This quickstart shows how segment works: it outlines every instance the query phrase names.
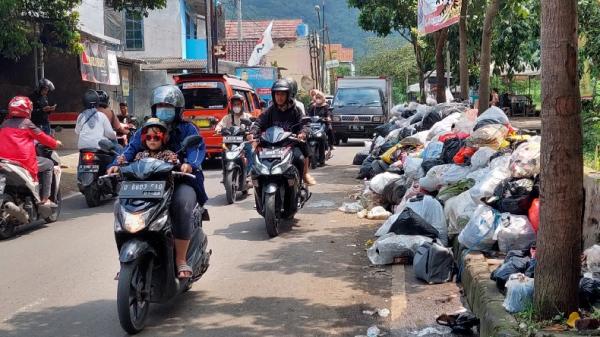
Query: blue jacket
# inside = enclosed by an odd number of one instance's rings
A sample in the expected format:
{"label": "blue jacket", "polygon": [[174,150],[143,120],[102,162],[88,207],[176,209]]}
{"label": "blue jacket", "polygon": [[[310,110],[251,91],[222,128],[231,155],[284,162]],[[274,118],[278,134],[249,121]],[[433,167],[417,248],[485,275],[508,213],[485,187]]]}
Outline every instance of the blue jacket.
{"label": "blue jacket", "polygon": [[[204,205],[208,199],[204,186],[204,176],[202,170],[202,163],[206,154],[205,142],[203,140],[200,145],[195,149],[188,149],[186,158],[182,162],[190,164],[192,167],[196,176],[197,186],[194,186],[198,196],[198,201],[200,205]],[[169,138],[168,149],[175,152],[181,150],[183,141],[186,137],[199,134],[195,126],[187,122],[179,122],[174,129],[170,131]],[[144,150],[141,138],[141,128],[134,135],[122,154],[128,162],[133,161],[137,153]],[[111,166],[117,165],[116,159]]]}

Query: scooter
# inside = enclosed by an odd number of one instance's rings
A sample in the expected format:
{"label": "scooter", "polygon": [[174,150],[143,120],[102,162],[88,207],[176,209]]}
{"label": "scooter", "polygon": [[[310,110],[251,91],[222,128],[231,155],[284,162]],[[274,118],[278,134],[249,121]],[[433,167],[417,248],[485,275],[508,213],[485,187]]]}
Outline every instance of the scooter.
{"label": "scooter", "polygon": [[[105,150],[108,148],[105,144],[104,149],[89,148],[80,150],[79,162],[77,174],[77,183],[79,190],[85,197],[86,202],[89,208],[99,206],[102,200],[108,196],[116,196],[118,191],[118,182],[116,178],[106,179],[99,179],[99,177],[105,174],[108,166],[112,163],[117,154],[113,146],[112,150]],[[102,140],[100,142],[111,142],[106,140]]]}
{"label": "scooter", "polygon": [[309,126],[308,142],[312,152],[311,163],[311,167],[314,169],[320,166],[324,166],[327,159],[326,153],[329,148],[327,133],[327,125],[323,119],[317,116],[312,116]]}
{"label": "scooter", "polygon": [[242,121],[242,126],[233,126],[228,128],[224,128],[221,132],[223,136],[223,154],[222,158],[223,164],[223,182],[226,193],[226,197],[228,204],[234,203],[237,199],[238,192],[247,195],[249,187],[247,181],[248,174],[246,173],[248,166],[248,161],[253,158],[246,158],[244,148],[248,141],[244,141],[246,134],[246,125],[252,122],[248,121]]}
{"label": "scooter", "polygon": [[265,219],[266,229],[269,236],[274,237],[279,234],[279,226],[282,219],[292,219],[297,212],[309,199],[311,195],[308,189],[302,180],[299,168],[293,164],[293,149],[295,144],[301,141],[282,128],[274,126],[266,130],[261,136],[255,155],[252,176],[255,192],[256,209]]}
{"label": "scooter", "polygon": [[0,239],[6,239],[12,237],[17,227],[29,224],[41,220],[50,223],[57,221],[61,210],[62,200],[60,189],[60,184],[62,172],[60,164],[60,159],[57,152],[38,144],[36,150],[38,155],[52,160],[54,164],[53,171],[53,179],[50,198],[57,206],[53,208],[38,205],[40,200],[38,188],[39,188],[27,170],[17,163],[0,158]]}
{"label": "scooter", "polygon": [[[175,251],[169,210],[176,183],[195,183],[195,175],[174,171],[174,164],[151,158],[146,158],[121,167],[119,176],[122,180],[118,200],[115,204],[115,238],[119,253],[120,271],[118,275],[117,308],[120,324],[127,333],[134,334],[144,329],[148,315],[150,303],[164,303],[181,293],[188,291],[194,282],[198,281],[208,268],[212,251],[207,249],[207,237],[202,228],[202,223],[209,220],[208,212],[197,204],[193,211],[193,231],[187,255],[187,263],[193,268],[192,277],[178,280],[175,262]],[[199,146],[201,140],[201,136],[190,136],[183,141],[183,150]],[[105,176],[100,179],[110,178]]]}

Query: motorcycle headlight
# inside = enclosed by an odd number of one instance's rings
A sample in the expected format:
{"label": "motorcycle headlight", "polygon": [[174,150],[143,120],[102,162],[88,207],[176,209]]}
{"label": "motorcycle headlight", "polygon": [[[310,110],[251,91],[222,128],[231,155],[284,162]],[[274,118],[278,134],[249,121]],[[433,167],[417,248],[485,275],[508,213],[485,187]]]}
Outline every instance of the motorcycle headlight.
{"label": "motorcycle headlight", "polygon": [[290,150],[284,157],[281,162],[273,167],[271,171],[271,174],[277,175],[278,174],[283,174],[284,171],[289,167],[289,163],[291,162],[292,153]]}
{"label": "motorcycle headlight", "polygon": [[123,215],[123,229],[132,234],[136,233],[140,231],[146,227],[146,220],[145,213],[133,213],[125,212]]}
{"label": "motorcycle headlight", "polygon": [[256,172],[261,175],[268,175],[270,172],[268,167],[262,164],[257,154],[255,154],[254,165],[253,167],[255,171]]}
{"label": "motorcycle headlight", "polygon": [[323,136],[323,133],[321,132],[319,132],[315,135],[319,138]]}
{"label": "motorcycle headlight", "polygon": [[235,149],[230,151],[227,151],[225,154],[226,159],[231,160],[232,160],[239,156],[240,153],[242,149],[242,147],[239,147]]}

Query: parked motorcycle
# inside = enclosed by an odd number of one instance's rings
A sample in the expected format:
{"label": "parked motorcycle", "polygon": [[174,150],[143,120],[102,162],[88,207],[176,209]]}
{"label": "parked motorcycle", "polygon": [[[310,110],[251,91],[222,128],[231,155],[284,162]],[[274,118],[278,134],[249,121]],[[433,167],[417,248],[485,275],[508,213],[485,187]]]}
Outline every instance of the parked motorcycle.
{"label": "parked motorcycle", "polygon": [[117,154],[111,142],[107,140],[102,140],[98,143],[109,143],[107,144],[99,144],[103,149],[88,148],[80,150],[79,162],[77,174],[77,182],[79,190],[85,197],[88,207],[97,207],[106,196],[116,196],[118,192],[118,181],[115,176],[110,179],[99,179],[99,177],[105,174],[108,166],[112,163]]}
{"label": "parked motorcycle", "polygon": [[17,163],[0,158],[0,239],[4,239],[12,237],[17,227],[33,223],[39,220],[43,220],[47,223],[51,223],[57,221],[61,210],[62,200],[60,188],[60,184],[62,171],[60,165],[60,159],[57,152],[38,144],[36,148],[38,155],[52,160],[54,164],[53,173],[53,179],[50,198],[58,207],[53,208],[37,205],[40,200],[38,188],[33,179],[27,170]]}
{"label": "parked motorcycle", "polygon": [[[120,174],[122,181],[118,200],[115,204],[115,236],[121,268],[118,276],[117,307],[120,324],[125,331],[131,334],[137,333],[144,329],[149,310],[150,303],[165,303],[177,295],[190,289],[193,283],[200,279],[207,269],[212,251],[207,249],[207,237],[202,228],[202,222],[209,220],[208,212],[197,204],[193,212],[193,232],[187,255],[187,262],[193,269],[192,277],[188,279],[177,279],[174,244],[169,210],[176,183],[195,183],[195,175],[174,171],[174,164],[151,158],[146,158],[121,167]],[[190,136],[183,141],[183,150],[198,146],[201,141],[201,136]]]}
{"label": "parked motorcycle", "polygon": [[320,117],[316,116],[312,116],[309,126],[308,142],[311,149],[312,154],[311,161],[311,167],[314,169],[320,166],[324,166],[326,159],[326,153],[329,148],[330,144],[328,143],[327,130],[327,125],[324,119]]}
{"label": "parked motorcycle", "polygon": [[300,141],[290,133],[279,127],[274,126],[268,129],[262,134],[255,155],[252,176],[255,192],[256,210],[264,217],[268,235],[273,238],[279,234],[279,225],[282,219],[292,219],[299,209],[302,208],[311,195],[302,180],[299,169],[293,164],[293,149],[295,144]]}
{"label": "parked motorcycle", "polygon": [[249,187],[247,183],[248,174],[246,173],[248,165],[248,161],[253,158],[246,158],[246,154],[244,148],[247,142],[245,141],[246,131],[246,126],[251,124],[250,120],[242,121],[242,126],[234,126],[222,129],[221,133],[223,137],[223,182],[226,193],[226,197],[228,204],[234,203],[237,199],[237,193],[247,194]]}

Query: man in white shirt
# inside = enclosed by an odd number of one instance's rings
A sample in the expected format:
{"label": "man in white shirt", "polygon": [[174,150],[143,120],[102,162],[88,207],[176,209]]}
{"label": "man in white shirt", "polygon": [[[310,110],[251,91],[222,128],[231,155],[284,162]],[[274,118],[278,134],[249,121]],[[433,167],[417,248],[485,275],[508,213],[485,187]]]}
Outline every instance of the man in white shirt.
{"label": "man in white shirt", "polygon": [[98,141],[106,139],[111,141],[117,145],[117,152],[121,152],[120,146],[118,146],[116,133],[113,129],[111,124],[106,115],[96,110],[96,106],[99,101],[99,97],[95,90],[88,90],[84,95],[83,101],[85,109],[78,117],[75,129],[75,133],[79,135],[78,142],[78,149],[92,148],[99,149]]}

